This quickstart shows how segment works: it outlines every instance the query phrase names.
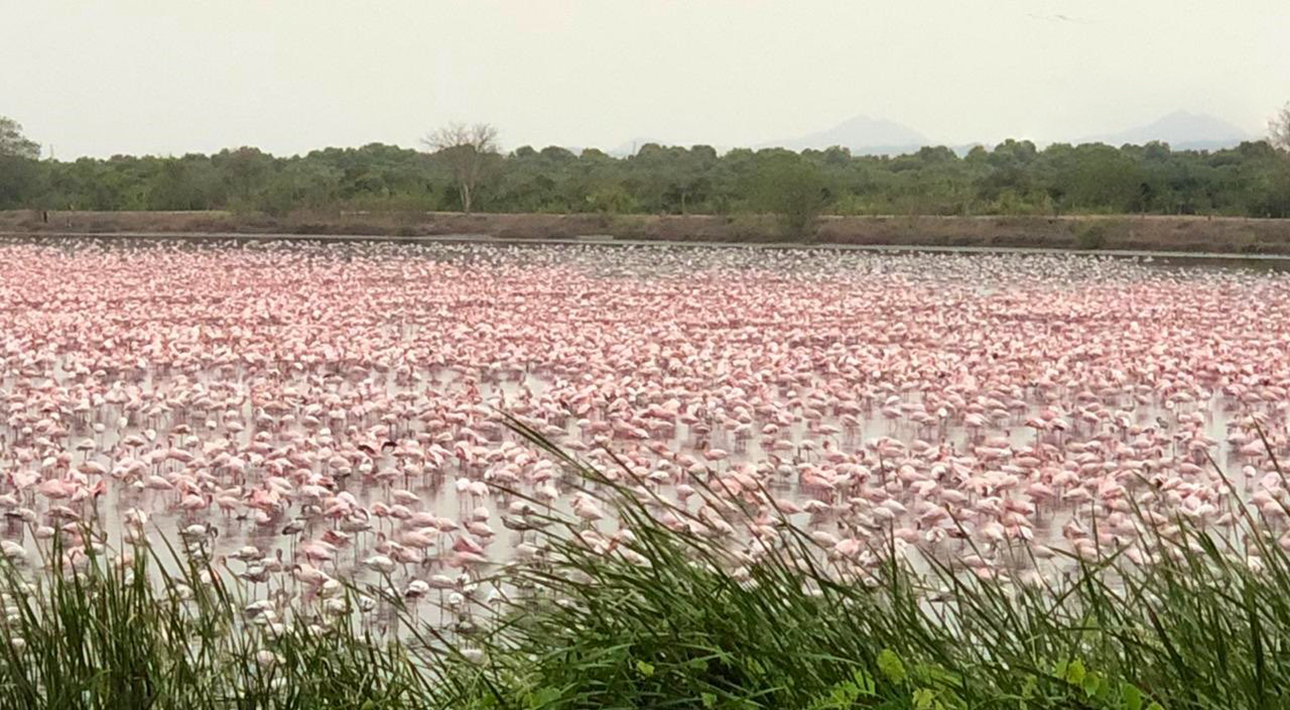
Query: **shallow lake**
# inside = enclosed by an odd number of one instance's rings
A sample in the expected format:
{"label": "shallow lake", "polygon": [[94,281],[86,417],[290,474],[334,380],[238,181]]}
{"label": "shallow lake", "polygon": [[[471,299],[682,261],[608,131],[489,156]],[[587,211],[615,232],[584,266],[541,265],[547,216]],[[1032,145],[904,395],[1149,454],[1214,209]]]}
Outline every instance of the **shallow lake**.
{"label": "shallow lake", "polygon": [[[110,551],[127,550],[129,534],[199,539],[219,565],[247,578],[252,596],[273,588],[308,599],[329,578],[375,582],[382,567],[399,590],[418,579],[455,589],[525,552],[525,516],[543,504],[585,521],[587,543],[611,549],[624,539],[606,506],[576,492],[576,480],[500,421],[506,412],[625,484],[670,500],[696,517],[664,520],[745,548],[780,507],[815,536],[838,565],[862,576],[892,542],[918,568],[932,556],[988,576],[1054,575],[1075,556],[1141,552],[1139,507],[1166,524],[1184,515],[1241,550],[1234,528],[1241,506],[1281,534],[1286,490],[1271,457],[1290,455],[1286,415],[1290,377],[1290,280],[1280,263],[1034,253],[879,253],[857,250],[330,242],[152,242],[14,239],[0,244],[5,422],[0,428],[0,534],[33,554],[59,536],[74,558],[80,520],[93,520]],[[705,486],[755,524],[736,529],[699,489]]]}

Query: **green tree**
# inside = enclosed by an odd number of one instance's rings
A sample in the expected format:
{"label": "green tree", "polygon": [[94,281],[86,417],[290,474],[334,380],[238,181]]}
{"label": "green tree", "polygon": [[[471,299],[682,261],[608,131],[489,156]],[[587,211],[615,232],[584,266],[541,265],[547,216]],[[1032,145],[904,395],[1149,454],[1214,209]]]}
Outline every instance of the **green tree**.
{"label": "green tree", "polygon": [[762,209],[777,216],[786,237],[797,239],[810,237],[814,232],[818,218],[830,200],[830,191],[822,171],[816,166],[794,154],[786,151],[765,158],[757,176],[755,187],[756,204]]}
{"label": "green tree", "polygon": [[213,156],[211,161],[221,175],[221,181],[228,196],[228,206],[237,209],[255,210],[260,196],[277,170],[276,160],[270,155],[252,147],[242,147],[235,150],[225,150]]}
{"label": "green tree", "polygon": [[317,209],[336,204],[338,200],[341,172],[329,166],[301,159],[291,161],[280,171],[273,176],[259,197],[259,206],[262,211],[275,216],[285,215],[296,209],[308,208]]}
{"label": "green tree", "polygon": [[978,194],[981,199],[992,202],[1001,202],[1010,205],[1009,211],[1023,211],[1026,205],[1040,201],[1035,198],[1034,172],[1033,167],[1039,155],[1035,145],[1029,140],[1017,141],[1010,139],[998,145],[985,158],[987,169],[979,182]]}
{"label": "green tree", "polygon": [[844,147],[805,151],[732,149],[721,155],[711,147],[644,145],[634,156],[618,158],[590,148],[576,155],[561,147],[522,147],[503,157],[496,152],[490,130],[459,128],[465,138],[433,153],[376,143],[357,148],[324,148],[299,157],[278,158],[251,147],[177,158],[119,156],[63,162],[35,160],[38,152],[13,121],[4,121],[0,137],[8,148],[0,152],[0,208],[36,206],[52,209],[115,210],[225,209],[288,212],[298,208],[377,211],[463,209],[505,212],[711,214],[757,211],[781,214],[786,232],[809,232],[814,216],[826,208],[838,214],[1028,214],[1069,212],[1244,215],[1251,217],[1290,216],[1290,116],[1283,116],[1266,139],[1216,151],[1176,151],[1164,143],[1125,146],[1052,144],[1040,152],[1028,141],[1006,141],[992,149],[976,147],[961,158],[945,147],[927,147],[902,156],[852,156]]}
{"label": "green tree", "polygon": [[21,125],[9,118],[0,116],[0,208],[11,208],[25,206],[39,196],[40,167],[37,162],[40,152],[38,144],[26,138],[23,134]]}
{"label": "green tree", "polygon": [[147,181],[146,196],[147,208],[151,210],[200,210],[209,208],[221,200],[218,176],[206,156],[189,155],[182,158],[168,158],[160,160],[157,169]]}
{"label": "green tree", "polygon": [[11,118],[0,116],[0,156],[22,158],[36,161],[40,155],[40,148],[38,144],[25,137],[21,124]]}
{"label": "green tree", "polygon": [[40,176],[40,165],[37,161],[8,155],[0,155],[0,209],[11,209],[27,206],[41,196],[39,188]]}
{"label": "green tree", "polygon": [[1075,207],[1097,212],[1135,212],[1140,210],[1143,203],[1143,172],[1140,166],[1124,151],[1102,144],[1079,145],[1075,150],[1074,171],[1071,183],[1070,199]]}

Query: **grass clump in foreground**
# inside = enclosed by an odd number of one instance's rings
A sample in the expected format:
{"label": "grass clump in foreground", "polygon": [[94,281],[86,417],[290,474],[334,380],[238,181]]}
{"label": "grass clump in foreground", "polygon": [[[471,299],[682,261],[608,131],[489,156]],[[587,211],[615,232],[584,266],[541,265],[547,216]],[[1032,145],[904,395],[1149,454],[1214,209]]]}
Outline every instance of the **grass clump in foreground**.
{"label": "grass clump in foreground", "polygon": [[[1141,514],[1149,562],[1138,567],[1109,550],[1096,562],[1078,563],[1070,577],[1034,584],[982,581],[936,564],[919,576],[897,562],[892,543],[859,553],[870,565],[845,564],[779,515],[765,492],[744,492],[765,505],[729,505],[714,493],[715,480],[693,482],[704,513],[672,506],[629,477],[583,467],[551,448],[569,466],[568,483],[613,506],[627,533],[594,532],[533,502],[520,518],[527,531],[520,558],[478,586],[498,582],[501,602],[468,592],[469,618],[450,633],[431,627],[376,585],[334,589],[309,602],[247,604],[226,573],[195,557],[173,578],[148,573],[159,555],[145,548],[123,565],[90,551],[74,570],[56,553],[53,572],[29,584],[14,567],[3,576],[5,618],[0,627],[0,707],[119,708],[787,708],[804,710],[1009,708],[1214,709],[1287,707],[1282,691],[1290,686],[1290,560],[1269,531],[1247,516],[1221,536],[1188,522]],[[367,611],[376,602],[392,610],[392,632],[374,634]],[[1240,550],[1225,542],[1245,536]]]}
{"label": "grass clump in foreground", "polygon": [[182,559],[172,548],[166,553],[143,547],[116,557],[87,546],[81,554],[56,548],[47,553],[48,573],[31,572],[6,564],[2,578],[4,617],[0,624],[0,708],[322,708],[407,707],[425,695],[434,669],[416,666],[404,645],[386,643],[347,624],[352,603],[362,598],[346,589],[317,613],[295,613],[267,601],[247,603],[229,580],[199,554]]}

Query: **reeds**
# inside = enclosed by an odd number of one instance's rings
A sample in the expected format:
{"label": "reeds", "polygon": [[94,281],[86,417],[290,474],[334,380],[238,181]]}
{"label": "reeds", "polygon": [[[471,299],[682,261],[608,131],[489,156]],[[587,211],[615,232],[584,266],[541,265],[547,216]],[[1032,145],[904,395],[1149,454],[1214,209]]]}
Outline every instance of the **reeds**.
{"label": "reeds", "polygon": [[[572,460],[517,423],[516,429],[563,460],[567,483],[612,507],[617,529],[591,532],[583,521],[551,512],[536,500],[526,506],[523,555],[471,584],[444,626],[432,625],[380,583],[334,590],[330,601],[250,604],[229,574],[198,555],[178,554],[178,572],[160,574],[165,551],[141,546],[127,561],[88,548],[74,561],[63,549],[50,551],[51,570],[36,574],[6,565],[2,580],[6,616],[0,626],[0,708],[794,708],[820,710],[851,708],[1104,708],[1117,710],[1271,708],[1290,707],[1290,559],[1263,523],[1245,516],[1228,532],[1209,531],[1182,517],[1164,524],[1139,515],[1149,561],[1134,564],[1111,548],[1091,561],[1071,560],[1068,573],[1026,582],[984,580],[932,557],[929,570],[916,574],[902,561],[894,539],[876,539],[865,568],[835,559],[786,518],[754,528],[754,509],[719,495],[702,478],[692,484],[721,520],[670,503],[624,472],[601,472]],[[363,619],[373,602],[390,613],[390,630],[379,634]],[[524,500],[517,491],[497,491],[511,500]]]}
{"label": "reeds", "polygon": [[1,583],[5,609],[0,628],[0,708],[339,708],[376,707],[419,707],[428,690],[414,687],[431,679],[398,644],[386,644],[351,627],[346,616],[316,617],[264,603],[250,604],[203,555],[179,555],[172,549],[135,548],[134,554],[111,557],[88,546],[75,558],[56,546],[45,555],[48,572],[32,575],[6,564]]}

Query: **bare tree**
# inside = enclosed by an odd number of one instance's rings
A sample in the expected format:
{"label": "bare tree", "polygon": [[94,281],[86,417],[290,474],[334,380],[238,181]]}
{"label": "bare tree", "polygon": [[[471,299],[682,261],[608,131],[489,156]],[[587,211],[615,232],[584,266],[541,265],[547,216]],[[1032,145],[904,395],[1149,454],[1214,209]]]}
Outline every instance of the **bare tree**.
{"label": "bare tree", "polygon": [[1271,143],[1274,147],[1284,151],[1290,151],[1290,103],[1287,103],[1274,118],[1269,121],[1269,138]]}
{"label": "bare tree", "polygon": [[497,153],[497,129],[489,124],[480,123],[469,126],[459,123],[453,123],[430,134],[423,140],[424,144],[445,158],[451,167],[459,189],[463,211],[467,214],[471,213],[473,193],[483,173],[489,159]]}

